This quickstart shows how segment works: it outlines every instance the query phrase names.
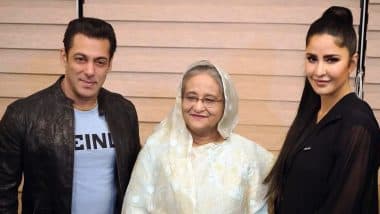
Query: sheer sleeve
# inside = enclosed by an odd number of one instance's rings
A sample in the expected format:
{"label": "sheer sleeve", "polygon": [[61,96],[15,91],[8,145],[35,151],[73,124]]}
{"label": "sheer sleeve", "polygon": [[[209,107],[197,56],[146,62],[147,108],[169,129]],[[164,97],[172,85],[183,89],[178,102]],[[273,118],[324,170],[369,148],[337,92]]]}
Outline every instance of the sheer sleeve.
{"label": "sheer sleeve", "polygon": [[369,207],[362,203],[377,204],[377,202],[373,203],[367,200],[377,200],[377,172],[379,164],[378,159],[379,152],[379,147],[374,144],[379,144],[377,134],[362,126],[357,126],[351,128],[344,133],[343,139],[337,142],[336,162],[330,174],[328,185],[330,190],[328,194],[325,202],[318,213],[373,213],[368,210],[378,209],[373,207]]}
{"label": "sheer sleeve", "polygon": [[154,162],[150,154],[149,149],[146,144],[142,149],[139,154],[132,173],[131,177],[124,199],[122,210],[122,214],[131,214],[129,213],[138,214],[142,214],[149,213],[149,207],[153,190],[153,178]]}
{"label": "sheer sleeve", "polygon": [[256,160],[254,166],[250,169],[249,186],[249,204],[248,213],[260,214],[264,214],[268,213],[268,208],[266,202],[267,185],[263,185],[263,181],[272,166],[273,162],[273,156],[270,152],[259,146],[257,146],[256,154],[253,154]]}

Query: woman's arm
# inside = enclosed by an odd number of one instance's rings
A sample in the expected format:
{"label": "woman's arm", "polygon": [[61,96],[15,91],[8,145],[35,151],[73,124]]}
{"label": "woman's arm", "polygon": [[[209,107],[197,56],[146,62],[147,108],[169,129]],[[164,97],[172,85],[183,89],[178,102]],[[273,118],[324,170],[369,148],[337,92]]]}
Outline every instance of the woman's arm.
{"label": "woman's arm", "polygon": [[[365,199],[365,195],[369,196],[368,189],[373,187],[377,187],[377,181],[378,157],[380,153],[378,146],[375,146],[376,140],[376,134],[371,133],[368,129],[362,126],[356,126],[345,132],[342,140],[339,140],[337,150],[337,159],[331,172],[328,185],[330,190],[324,203],[318,213],[353,213],[362,212],[357,205],[363,208],[369,209],[365,203],[371,203]],[[371,200],[371,195],[367,199]],[[377,200],[376,198],[372,198],[372,200]]]}
{"label": "woman's arm", "polygon": [[249,177],[249,196],[248,200],[249,202],[248,213],[263,214],[268,214],[268,208],[266,203],[267,185],[264,185],[263,182],[264,179],[268,174],[273,163],[273,155],[268,151],[261,147],[262,146],[257,145],[257,149],[255,154],[251,154],[255,157],[255,163],[250,170]]}
{"label": "woman's arm", "polygon": [[149,148],[145,145],[140,152],[134,167],[128,187],[125,195],[123,204],[122,209],[122,214],[131,214],[129,213],[138,214],[143,214],[148,213],[150,202],[151,204],[151,197],[154,189],[153,184],[153,177],[154,163],[149,152]]}

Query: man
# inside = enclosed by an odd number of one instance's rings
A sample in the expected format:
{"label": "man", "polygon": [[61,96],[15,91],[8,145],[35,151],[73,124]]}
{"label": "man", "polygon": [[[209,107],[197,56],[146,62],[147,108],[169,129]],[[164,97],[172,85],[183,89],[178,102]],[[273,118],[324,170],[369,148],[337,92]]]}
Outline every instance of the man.
{"label": "man", "polygon": [[53,85],[26,98],[18,100],[9,105],[0,123],[0,213],[17,213],[17,190],[23,174],[24,180],[22,199],[22,213],[120,213],[123,197],[130,178],[130,174],[140,148],[137,114],[134,105],[120,95],[106,90],[102,86],[111,67],[113,55],[116,48],[116,38],[112,26],[105,21],[93,18],[83,18],[73,20],[69,23],[64,36],[64,48],[61,52],[61,56],[65,69],[65,75],[61,76]]}

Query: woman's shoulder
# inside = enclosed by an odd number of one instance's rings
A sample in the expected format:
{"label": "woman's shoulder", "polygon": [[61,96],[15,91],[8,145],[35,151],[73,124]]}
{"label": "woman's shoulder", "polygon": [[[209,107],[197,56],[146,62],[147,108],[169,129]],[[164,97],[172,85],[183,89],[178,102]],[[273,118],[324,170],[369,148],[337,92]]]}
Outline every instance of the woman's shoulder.
{"label": "woman's shoulder", "polygon": [[274,157],[272,153],[259,144],[249,139],[238,134],[233,133],[230,137],[231,143],[231,144],[236,146],[241,152],[242,158],[249,162],[250,168],[252,170],[256,170],[256,172],[259,172],[260,176],[264,178],[267,174],[272,166],[274,161]]}
{"label": "woman's shoulder", "polygon": [[348,105],[345,105],[345,109],[343,117],[347,125],[352,126],[361,126],[365,128],[374,129],[378,129],[378,124],[375,116],[372,109],[369,104],[365,101],[360,99],[355,96]]}
{"label": "woman's shoulder", "polygon": [[229,141],[230,141],[235,144],[240,144],[241,146],[254,148],[258,147],[262,147],[254,141],[243,136],[239,134],[235,133],[231,133],[231,135],[229,137]]}
{"label": "woman's shoulder", "polygon": [[169,136],[166,135],[169,135],[162,131],[153,131],[153,133],[148,136],[146,141],[146,145],[148,145],[152,147],[165,147],[168,143]]}

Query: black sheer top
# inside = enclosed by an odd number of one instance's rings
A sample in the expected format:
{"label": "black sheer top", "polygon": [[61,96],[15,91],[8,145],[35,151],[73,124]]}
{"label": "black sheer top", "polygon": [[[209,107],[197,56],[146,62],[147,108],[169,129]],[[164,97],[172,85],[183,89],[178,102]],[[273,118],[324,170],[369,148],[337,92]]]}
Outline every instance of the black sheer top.
{"label": "black sheer top", "polygon": [[353,213],[378,213],[378,183],[377,185],[380,150],[380,130],[374,115],[368,104],[356,97],[355,93],[351,93],[342,98],[319,123],[311,123],[301,139],[303,139],[302,146],[295,155],[291,164],[286,167],[283,183],[283,195],[276,208],[276,213],[295,214],[321,213],[325,214],[332,213],[342,213],[346,214]]}

